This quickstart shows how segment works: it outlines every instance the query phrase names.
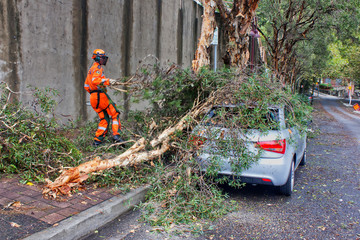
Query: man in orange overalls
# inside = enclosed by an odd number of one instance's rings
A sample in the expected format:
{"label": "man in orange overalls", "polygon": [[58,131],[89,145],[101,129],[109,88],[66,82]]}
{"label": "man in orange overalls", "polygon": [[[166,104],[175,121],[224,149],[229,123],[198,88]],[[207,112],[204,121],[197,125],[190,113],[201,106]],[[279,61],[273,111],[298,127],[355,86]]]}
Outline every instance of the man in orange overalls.
{"label": "man in orange overalls", "polygon": [[85,90],[90,93],[90,102],[95,112],[97,112],[100,118],[100,120],[97,131],[96,131],[93,145],[96,146],[100,145],[103,141],[108,130],[109,126],[110,118],[112,119],[112,128],[113,138],[115,142],[122,142],[120,135],[119,130],[121,130],[120,116],[120,112],[116,108],[116,106],[107,94],[106,86],[110,86],[108,85],[113,84],[117,81],[105,77],[102,65],[106,65],[108,58],[105,53],[102,49],[96,49],[93,53],[92,59],[94,59],[94,63],[89,70],[84,86]]}

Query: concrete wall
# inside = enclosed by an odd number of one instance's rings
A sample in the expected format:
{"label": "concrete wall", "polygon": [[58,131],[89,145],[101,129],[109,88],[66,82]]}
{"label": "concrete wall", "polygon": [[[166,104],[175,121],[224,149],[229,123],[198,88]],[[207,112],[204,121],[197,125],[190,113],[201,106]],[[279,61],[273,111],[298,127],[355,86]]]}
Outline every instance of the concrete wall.
{"label": "concrete wall", "polygon": [[[104,67],[106,76],[112,78],[131,75],[136,69],[140,61],[150,54],[156,56],[162,64],[176,63],[185,67],[190,67],[196,48],[196,42],[200,34],[202,9],[193,0],[55,0],[1,0],[0,5],[0,21],[1,26],[0,37],[0,80],[8,83],[13,90],[22,92],[15,97],[24,103],[31,103],[32,97],[27,92],[27,85],[53,88],[59,90],[57,113],[62,115],[64,119],[92,119],[95,115],[90,107],[86,105],[89,96],[82,87],[88,69],[92,63],[91,57],[93,49],[100,48],[105,50],[109,57],[108,64]],[[131,108],[125,96],[112,94],[112,99],[125,109]]]}

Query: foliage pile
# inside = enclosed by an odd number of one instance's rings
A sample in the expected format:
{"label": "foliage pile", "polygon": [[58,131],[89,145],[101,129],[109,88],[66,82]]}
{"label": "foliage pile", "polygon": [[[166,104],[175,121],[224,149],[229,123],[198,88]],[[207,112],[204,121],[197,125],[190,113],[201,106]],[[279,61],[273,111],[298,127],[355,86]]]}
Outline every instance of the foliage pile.
{"label": "foliage pile", "polygon": [[[202,68],[199,74],[195,75],[190,72],[175,68],[162,71],[155,66],[155,69],[142,69],[138,79],[146,80],[146,87],[142,87],[140,96],[153,103],[155,107],[141,113],[131,114],[131,122],[141,122],[140,126],[144,126],[140,135],[155,136],[165,128],[174,124],[184,112],[190,111],[194,104],[211,99],[211,105],[243,103],[242,114],[250,105],[253,110],[250,114],[237,115],[237,120],[232,122],[232,128],[240,128],[244,125],[266,132],[274,128],[273,124],[267,124],[263,117],[268,111],[268,106],[278,105],[287,106],[290,114],[286,117],[289,124],[298,126],[301,130],[306,131],[311,111],[311,107],[301,97],[271,78],[266,72],[258,74],[240,74],[227,69],[215,73]],[[199,150],[190,140],[193,127],[197,125],[202,118],[198,119],[190,119],[189,130],[182,132],[178,132],[174,138],[172,152],[162,157],[167,169],[157,168],[158,173],[151,180],[152,189],[148,196],[148,200],[144,205],[144,216],[151,224],[163,226],[167,228],[173,224],[188,224],[199,219],[218,217],[225,213],[231,206],[219,189],[217,183],[223,183],[227,182],[238,187],[242,185],[237,179],[217,178],[217,167],[208,168],[206,173],[200,172],[200,166],[194,158]],[[222,152],[226,154],[230,147],[238,152],[238,157],[233,165],[235,172],[239,173],[258,159],[259,155],[249,153],[244,142],[233,136],[229,142],[219,141],[217,149],[224,147]],[[227,119],[224,113],[223,122]],[[131,80],[138,82],[136,77]],[[156,127],[150,129],[151,125]]]}
{"label": "foliage pile", "polygon": [[[156,65],[151,65],[143,67],[135,76],[132,81],[137,83],[144,82],[143,86],[137,88],[134,95],[138,101],[145,100],[151,103],[152,107],[142,112],[134,112],[130,114],[131,118],[129,122],[141,123],[136,128],[144,130],[138,133],[142,136],[146,135],[151,124],[156,123],[156,129],[151,131],[152,135],[159,133],[176,122],[185,113],[191,110],[193,106],[210,99],[212,105],[229,104],[236,104],[240,103],[247,106],[256,104],[255,110],[259,114],[253,115],[249,118],[245,116],[241,119],[241,122],[249,122],[250,125],[259,124],[254,122],[254,118],[261,119],[268,106],[275,105],[288,106],[291,114],[288,118],[289,123],[297,126],[304,130],[306,129],[310,114],[311,109],[305,101],[288,86],[284,87],[277,79],[273,79],[270,73],[265,69],[256,73],[237,72],[226,68],[216,72],[210,71],[203,67],[198,74],[172,66],[168,69],[161,69]],[[194,124],[201,119],[195,119]],[[261,129],[265,131],[267,127]],[[144,129],[140,126],[146,126]]]}
{"label": "foliage pile", "polygon": [[9,100],[12,93],[5,83],[0,83],[0,91],[2,94],[0,98],[0,105],[3,106],[0,112],[0,171],[7,173],[21,173],[21,177],[25,179],[32,179],[36,181],[43,181],[45,177],[50,178],[56,177],[59,170],[66,166],[78,164],[81,159],[82,154],[70,140],[58,134],[58,126],[55,120],[51,115],[55,106],[55,102],[52,98],[58,93],[50,89],[33,89],[35,100],[32,105],[33,110],[26,109],[19,103],[10,103]]}
{"label": "foliage pile", "polygon": [[199,167],[195,161],[187,156],[186,160],[182,158],[177,159],[173,159],[173,163],[168,166],[159,165],[156,169],[156,177],[151,178],[151,189],[147,196],[147,201],[139,206],[143,209],[143,219],[153,225],[162,227],[166,230],[176,225],[182,225],[191,224],[203,220],[213,220],[221,216],[234,209],[235,205],[226,201],[227,195],[223,194],[217,185],[205,178],[199,170]]}

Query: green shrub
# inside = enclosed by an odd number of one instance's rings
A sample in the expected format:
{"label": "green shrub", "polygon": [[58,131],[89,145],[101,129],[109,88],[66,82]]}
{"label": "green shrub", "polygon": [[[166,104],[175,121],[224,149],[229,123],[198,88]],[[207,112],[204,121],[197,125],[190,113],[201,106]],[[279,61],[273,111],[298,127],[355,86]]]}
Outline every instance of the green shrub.
{"label": "green shrub", "polygon": [[319,86],[320,89],[331,89],[332,87],[331,83],[326,83],[328,84],[324,83],[320,83]]}
{"label": "green shrub", "polygon": [[53,117],[49,119],[49,115],[53,112],[55,106],[55,102],[52,97],[57,93],[49,89],[34,89],[34,94],[35,100],[33,104],[33,111],[26,109],[19,102],[8,103],[8,91],[3,84],[0,85],[2,94],[0,101],[1,106],[6,106],[0,113],[0,171],[7,173],[21,173],[21,176],[26,180],[43,181],[45,177],[53,178],[57,176],[60,169],[65,166],[73,166],[78,164],[82,158],[82,154],[70,140],[60,134],[57,123]]}

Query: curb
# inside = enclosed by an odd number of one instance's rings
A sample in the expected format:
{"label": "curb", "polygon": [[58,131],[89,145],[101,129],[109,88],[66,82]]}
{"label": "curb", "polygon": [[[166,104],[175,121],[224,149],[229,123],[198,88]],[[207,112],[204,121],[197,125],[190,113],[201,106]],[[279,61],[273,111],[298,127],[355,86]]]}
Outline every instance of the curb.
{"label": "curb", "polygon": [[90,208],[76,215],[59,222],[57,226],[51,227],[31,235],[22,240],[45,240],[50,239],[54,240],[73,239],[78,239],[87,235],[99,228],[110,222],[121,215],[134,208],[136,205],[145,200],[145,196],[150,186],[146,186],[131,191],[127,194],[113,197],[112,198]]}

